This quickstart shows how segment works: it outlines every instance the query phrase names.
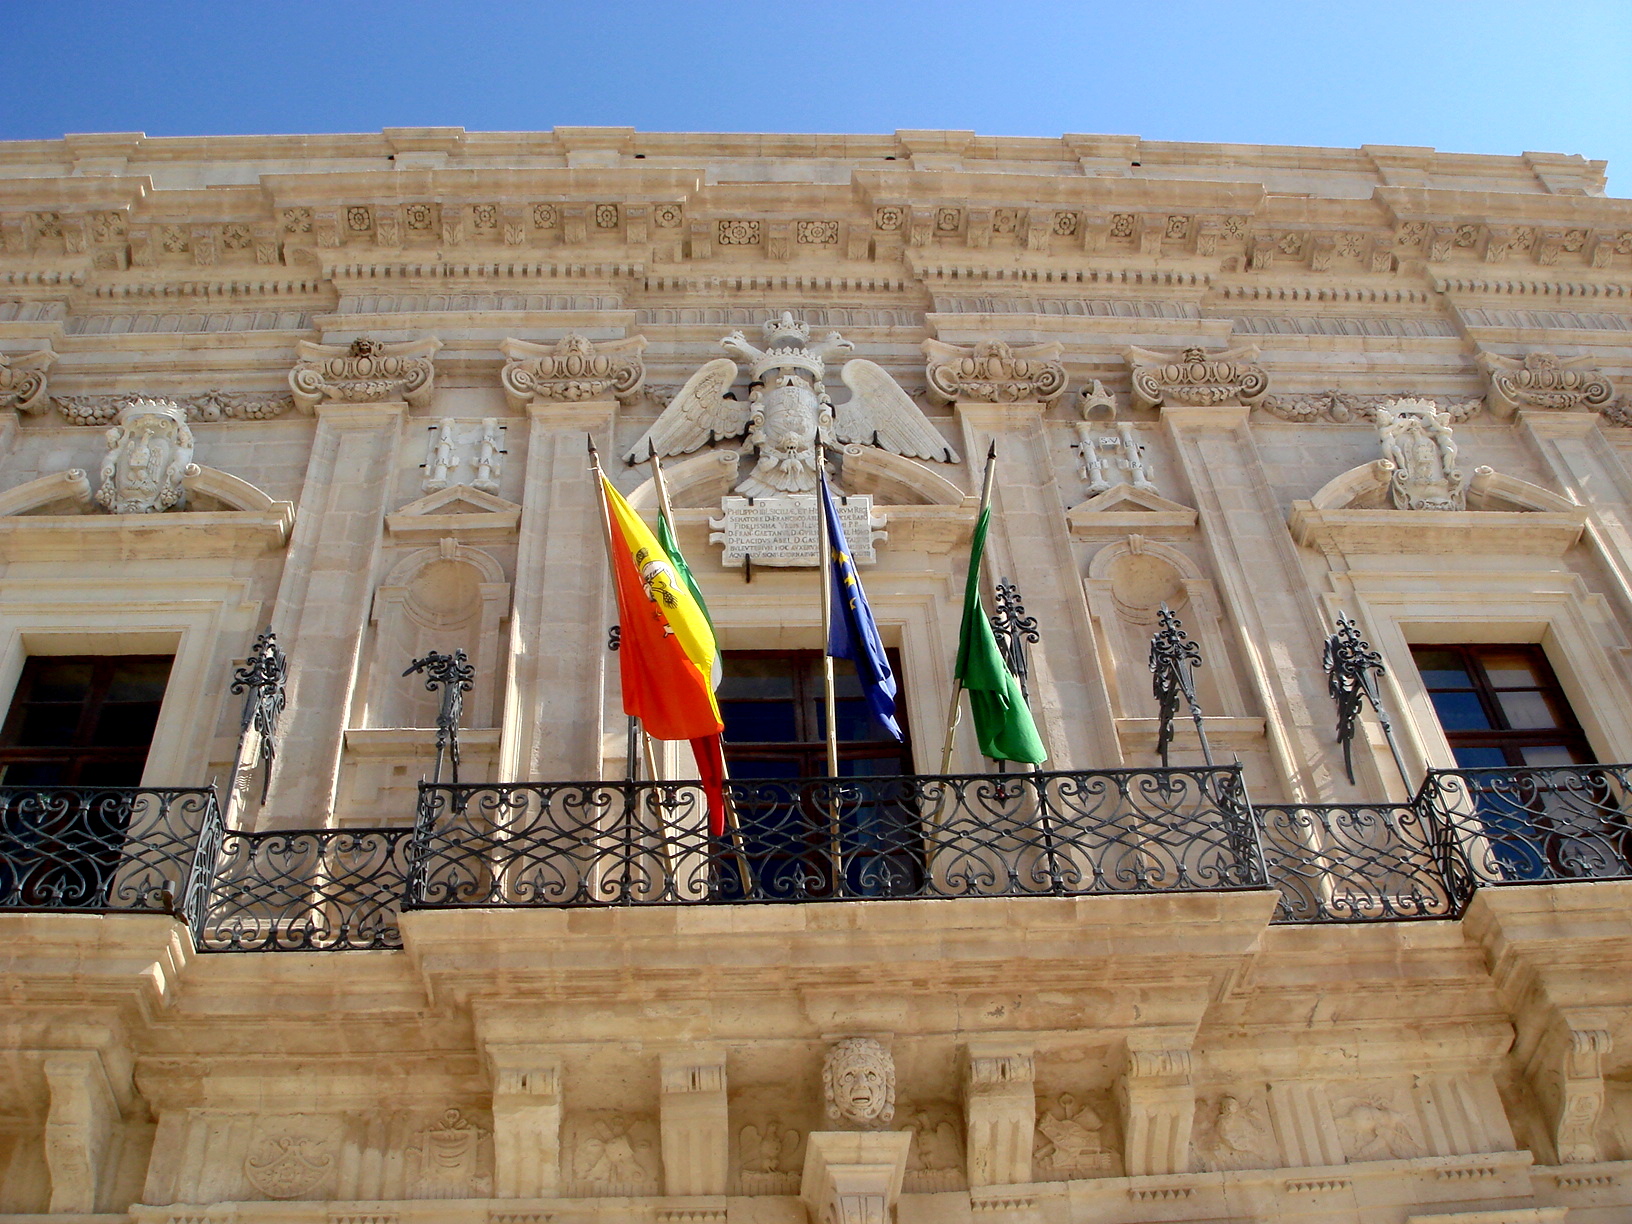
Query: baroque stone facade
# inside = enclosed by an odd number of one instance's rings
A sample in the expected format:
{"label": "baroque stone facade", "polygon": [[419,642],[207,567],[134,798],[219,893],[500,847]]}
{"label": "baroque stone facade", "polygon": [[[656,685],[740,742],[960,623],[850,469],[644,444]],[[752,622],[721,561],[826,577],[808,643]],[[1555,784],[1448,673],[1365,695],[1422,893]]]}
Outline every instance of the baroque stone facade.
{"label": "baroque stone facade", "polygon": [[[1537,720],[1572,711],[1575,760],[1632,763],[1632,203],[1603,197],[1602,165],[1576,157],[1192,145],[1093,135],[696,136],[586,127],[523,135],[396,127],[375,135],[151,140],[123,133],[0,145],[0,690],[0,768],[22,769],[40,659],[168,661],[140,783],[67,804],[0,776],[0,1215],[150,1224],[480,1224],[1280,1221],[1607,1224],[1632,1218],[1632,836],[1619,772],[1538,773],[1556,758],[1508,757],[1501,787],[1448,771],[1477,751],[1552,751]],[[773,854],[663,831],[696,774],[680,744],[633,763],[608,629],[616,619],[586,436],[638,512],[655,515],[659,455],[676,528],[725,651],[752,659],[821,647],[814,540],[793,540],[827,463],[898,679],[912,771],[974,779],[870,804],[811,790],[790,807],[806,832]],[[1024,675],[1053,780],[995,774],[966,718],[947,732],[968,554],[987,455],[996,455],[986,575],[1036,631]],[[1477,690],[1511,716],[1506,748],[1472,741],[1423,652],[1497,649],[1546,662],[1556,684]],[[433,655],[467,667],[458,778],[540,786],[418,809],[437,758],[438,691],[404,669]],[[1181,719],[1164,774],[1148,647],[1167,608],[1204,659],[1192,682],[1209,747]],[[1332,688],[1319,663],[1343,613],[1383,670]],[[616,786],[632,766],[677,783],[649,801]],[[733,903],[774,867],[784,892]],[[526,821],[554,823],[520,856]]]}

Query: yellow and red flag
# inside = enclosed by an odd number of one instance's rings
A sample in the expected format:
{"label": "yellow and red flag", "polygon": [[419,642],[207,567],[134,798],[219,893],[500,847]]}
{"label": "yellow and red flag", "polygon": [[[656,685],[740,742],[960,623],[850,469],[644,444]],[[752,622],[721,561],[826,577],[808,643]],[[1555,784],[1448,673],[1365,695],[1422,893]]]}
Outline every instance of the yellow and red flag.
{"label": "yellow and red flag", "polygon": [[648,734],[659,740],[691,740],[709,804],[711,830],[717,834],[723,830],[723,767],[719,737],[723,727],[711,680],[718,648],[710,622],[672,559],[649,528],[603,475],[601,482],[611,536],[611,553],[621,628],[619,659],[625,713],[639,718]]}

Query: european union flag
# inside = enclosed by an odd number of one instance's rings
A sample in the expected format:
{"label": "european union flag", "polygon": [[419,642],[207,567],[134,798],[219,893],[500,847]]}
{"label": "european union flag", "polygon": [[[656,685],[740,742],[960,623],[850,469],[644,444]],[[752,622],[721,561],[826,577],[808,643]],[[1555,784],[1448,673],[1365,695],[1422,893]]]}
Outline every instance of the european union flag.
{"label": "european union flag", "polygon": [[829,595],[831,602],[830,631],[825,653],[830,657],[852,660],[865,698],[877,721],[899,742],[903,737],[895,716],[895,700],[898,688],[850,552],[824,473],[820,473],[819,496],[826,519],[830,549]]}

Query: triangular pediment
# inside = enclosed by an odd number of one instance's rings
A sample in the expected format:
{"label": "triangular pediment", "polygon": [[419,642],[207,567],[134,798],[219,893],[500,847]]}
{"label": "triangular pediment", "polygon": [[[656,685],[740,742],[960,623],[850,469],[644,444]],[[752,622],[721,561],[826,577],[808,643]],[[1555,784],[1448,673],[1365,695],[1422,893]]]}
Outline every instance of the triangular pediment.
{"label": "triangular pediment", "polygon": [[387,529],[395,536],[469,536],[475,534],[512,534],[519,526],[520,506],[488,492],[463,484],[434,491],[408,503],[386,518]]}
{"label": "triangular pediment", "polygon": [[1185,528],[1193,526],[1197,516],[1195,510],[1166,498],[1151,490],[1123,482],[1090,498],[1067,511],[1067,520],[1074,531],[1090,531],[1100,528],[1147,530],[1158,527]]}

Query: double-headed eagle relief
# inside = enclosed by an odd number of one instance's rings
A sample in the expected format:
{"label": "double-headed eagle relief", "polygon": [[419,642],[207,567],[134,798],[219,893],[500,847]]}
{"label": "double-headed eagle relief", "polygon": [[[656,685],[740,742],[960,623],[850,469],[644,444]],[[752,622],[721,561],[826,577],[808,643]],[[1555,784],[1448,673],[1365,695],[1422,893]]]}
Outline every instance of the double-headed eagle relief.
{"label": "double-headed eagle relief", "polygon": [[[835,406],[822,382],[827,362],[854,347],[835,331],[811,346],[808,324],[787,312],[763,325],[765,349],[756,348],[738,331],[722,339],[720,346],[738,357],[712,360],[694,374],[653,425],[625,456],[628,463],[644,462],[654,450],[659,457],[687,454],[713,442],[743,436],[758,455],[756,466],[736,487],[736,492],[752,498],[774,498],[814,492],[817,482],[818,447],[845,444],[871,445],[907,457],[956,463],[957,455],[904,390],[876,363],[856,357],[845,362],[839,374],[852,395]],[[738,375],[739,359],[751,369],[748,400],[738,400],[730,390]]]}

